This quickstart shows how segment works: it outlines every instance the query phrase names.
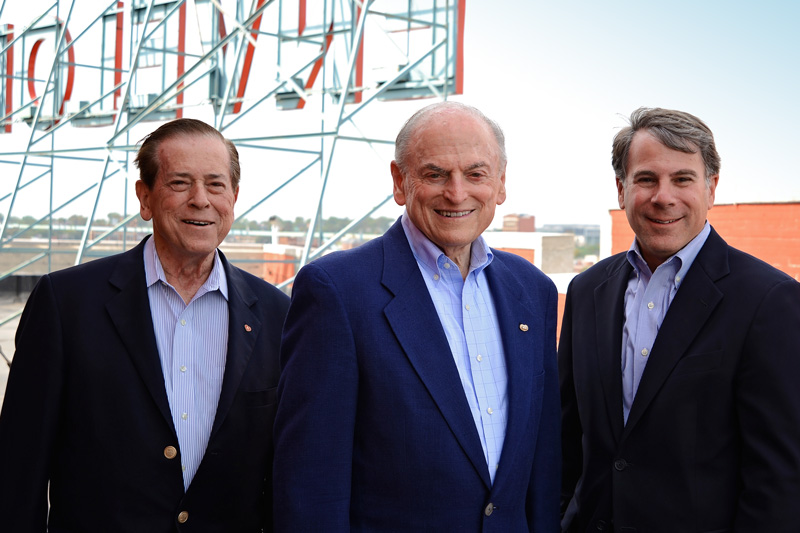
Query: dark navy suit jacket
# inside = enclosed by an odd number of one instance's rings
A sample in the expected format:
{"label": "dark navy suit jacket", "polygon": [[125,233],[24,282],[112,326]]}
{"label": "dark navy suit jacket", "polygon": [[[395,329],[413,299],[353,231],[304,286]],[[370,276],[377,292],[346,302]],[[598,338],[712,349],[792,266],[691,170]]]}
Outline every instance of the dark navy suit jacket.
{"label": "dark navy suit jacket", "polygon": [[[171,533],[177,531],[230,532],[256,532],[271,521],[270,502],[272,445],[271,432],[275,409],[280,333],[289,299],[277,289],[235,267],[222,257],[229,288],[229,340],[221,394],[207,450],[191,485],[184,494],[180,452],[165,389],[146,289],[142,242],[133,250],[44,276],[31,294],[17,331],[16,348],[0,421],[0,532],[45,532],[48,508],[48,480],[50,505],[49,532]],[[177,519],[180,512],[188,512],[188,519],[180,525]],[[174,458],[164,451],[170,445],[179,451]]]}
{"label": "dark navy suit jacket", "polygon": [[552,282],[523,258],[496,251],[486,274],[497,311],[507,363],[509,412],[506,436],[494,484],[490,483],[489,471],[446,336],[399,221],[384,236],[350,251],[331,254],[305,266],[296,278],[281,351],[282,373],[275,430],[276,448],[274,474],[276,531],[535,531],[545,533],[557,531],[560,472],[558,389],[555,352],[556,292]]}
{"label": "dark navy suit jacket", "polygon": [[657,335],[626,424],[623,425],[621,360],[624,295],[632,268],[623,253],[611,257],[576,277],[569,288],[559,347],[559,365],[563,411],[564,481],[564,531],[577,532],[605,530],[625,533],[754,532],[796,532],[800,526],[800,306],[800,284],[782,272],[731,247],[713,229],[674,297]]}

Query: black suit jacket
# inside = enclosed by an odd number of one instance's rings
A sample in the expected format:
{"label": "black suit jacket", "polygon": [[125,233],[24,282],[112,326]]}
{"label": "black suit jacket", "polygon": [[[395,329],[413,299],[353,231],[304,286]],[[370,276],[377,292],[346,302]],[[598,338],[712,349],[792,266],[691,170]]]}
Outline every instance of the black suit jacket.
{"label": "black suit jacket", "polygon": [[[289,299],[269,284],[233,266],[222,256],[229,287],[229,340],[222,389],[209,443],[201,464],[188,490],[184,493],[179,446],[168,403],[147,296],[142,242],[134,250],[44,276],[31,294],[17,331],[16,348],[0,420],[0,531],[44,532],[48,521],[50,532],[123,532],[150,533],[182,531],[225,532],[256,532],[269,523],[272,445],[271,433],[275,410],[280,334]],[[179,453],[171,459],[165,449],[172,445]],[[177,521],[181,511],[189,513],[184,524]],[[50,509],[48,516],[48,480]]]}
{"label": "black suit jacket", "polygon": [[626,425],[623,424],[621,362],[624,292],[632,269],[623,253],[603,261],[574,279],[568,292],[559,348],[564,462],[563,529],[568,532],[607,530],[647,533],[746,531],[757,532],[799,531],[800,516],[800,284],[783,273],[754,258],[728,246],[713,228],[670,306],[655,341]]}

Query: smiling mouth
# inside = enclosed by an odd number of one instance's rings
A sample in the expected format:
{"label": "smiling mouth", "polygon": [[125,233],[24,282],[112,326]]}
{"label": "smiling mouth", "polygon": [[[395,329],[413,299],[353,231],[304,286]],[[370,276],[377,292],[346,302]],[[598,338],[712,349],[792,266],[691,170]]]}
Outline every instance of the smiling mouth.
{"label": "smiling mouth", "polygon": [[211,225],[212,223],[211,222],[192,220],[183,220],[184,223],[191,225],[198,226],[202,227]]}
{"label": "smiling mouth", "polygon": [[466,216],[472,213],[473,210],[457,211],[453,211],[435,210],[436,213],[442,216],[449,218],[457,218]]}
{"label": "smiling mouth", "polygon": [[676,222],[680,220],[680,218],[672,219],[656,219],[651,218],[647,219],[654,223],[662,225],[667,225]]}

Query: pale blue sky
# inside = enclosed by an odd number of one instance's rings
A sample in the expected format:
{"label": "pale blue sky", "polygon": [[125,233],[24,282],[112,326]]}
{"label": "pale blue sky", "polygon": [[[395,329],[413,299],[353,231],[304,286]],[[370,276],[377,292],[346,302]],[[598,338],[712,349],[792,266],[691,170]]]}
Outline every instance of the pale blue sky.
{"label": "pale blue sky", "polygon": [[599,222],[617,201],[610,161],[611,140],[632,110],[640,106],[676,108],[693,113],[705,121],[714,131],[723,165],[716,203],[780,201],[800,201],[800,4],[796,1],[673,1],[669,2],[568,0],[556,2],[519,0],[499,2],[467,2],[467,72],[464,100],[474,103],[498,120],[507,132],[509,157],[508,179],[510,198],[497,213],[524,211],[544,223]]}

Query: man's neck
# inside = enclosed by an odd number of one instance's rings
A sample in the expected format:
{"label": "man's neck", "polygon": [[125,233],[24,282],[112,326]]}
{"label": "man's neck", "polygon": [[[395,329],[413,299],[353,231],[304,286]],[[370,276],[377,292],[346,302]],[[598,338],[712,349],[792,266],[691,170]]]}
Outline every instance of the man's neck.
{"label": "man's neck", "polygon": [[471,245],[465,247],[461,247],[454,249],[443,249],[444,254],[458,267],[464,280],[465,280],[469,272],[471,259]]}
{"label": "man's neck", "polygon": [[167,281],[170,285],[174,287],[187,305],[190,302],[199,289],[207,280],[214,266],[215,253],[212,253],[202,258],[188,261],[185,259],[177,260],[168,254],[163,254],[156,241],[156,251]]}

